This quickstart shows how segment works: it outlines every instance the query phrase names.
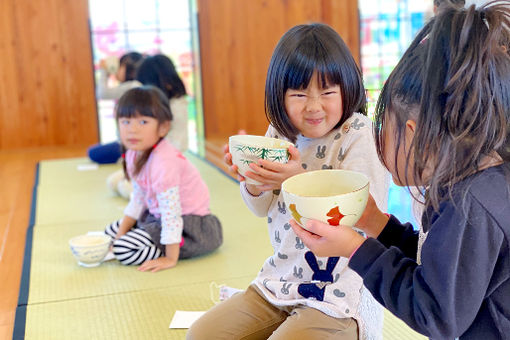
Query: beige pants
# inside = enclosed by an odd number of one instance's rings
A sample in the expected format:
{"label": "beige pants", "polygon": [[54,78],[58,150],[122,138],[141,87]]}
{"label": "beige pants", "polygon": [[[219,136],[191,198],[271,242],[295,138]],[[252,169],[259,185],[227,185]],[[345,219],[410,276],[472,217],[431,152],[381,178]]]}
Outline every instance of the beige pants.
{"label": "beige pants", "polygon": [[194,323],[187,333],[186,340],[214,340],[218,339],[233,340],[241,339],[245,340],[264,339],[296,340],[305,339],[309,340],[320,339],[351,340],[358,340],[357,322],[351,318],[340,319],[331,317],[315,309],[303,306],[277,307],[268,302],[258,291],[254,286],[250,286],[245,292],[237,293],[227,300],[215,306]]}

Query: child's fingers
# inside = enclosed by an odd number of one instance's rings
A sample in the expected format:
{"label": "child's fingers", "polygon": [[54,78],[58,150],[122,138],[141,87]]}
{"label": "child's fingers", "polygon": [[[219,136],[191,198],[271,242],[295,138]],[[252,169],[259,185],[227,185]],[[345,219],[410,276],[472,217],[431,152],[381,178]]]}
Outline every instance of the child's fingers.
{"label": "child's fingers", "polygon": [[251,164],[258,165],[259,168],[269,170],[273,172],[283,172],[285,166],[286,165],[278,162],[274,162],[267,160],[259,159],[257,163],[259,164],[255,164],[253,163]]}
{"label": "child's fingers", "polygon": [[327,236],[329,231],[331,231],[331,226],[322,222],[314,220],[308,220],[306,223],[306,230],[307,230],[311,233],[317,235],[321,237]]}
{"label": "child's fingers", "polygon": [[290,155],[290,159],[294,161],[300,161],[300,155],[299,151],[295,146],[291,145],[288,149]]}
{"label": "child's fingers", "polygon": [[[279,179],[279,171],[269,169],[261,166],[254,163],[251,163],[249,166],[253,173],[254,173],[259,176],[268,180],[272,180],[274,181]],[[273,169],[277,168],[275,167],[277,166],[272,166]]]}
{"label": "child's fingers", "polygon": [[262,183],[266,185],[271,185],[271,187],[277,186],[278,187],[280,186],[279,181],[273,179],[265,176],[261,176],[261,175],[251,171],[247,171],[245,174],[245,177],[252,179],[258,182]]}
{"label": "child's fingers", "polygon": [[296,234],[305,244],[305,245],[309,244],[310,241],[320,239],[320,236],[312,233],[305,229],[300,226],[295,220],[291,219],[289,222],[292,228]]}
{"label": "child's fingers", "polygon": [[232,161],[232,155],[229,153],[225,153],[223,158],[225,163],[230,166],[233,164]]}

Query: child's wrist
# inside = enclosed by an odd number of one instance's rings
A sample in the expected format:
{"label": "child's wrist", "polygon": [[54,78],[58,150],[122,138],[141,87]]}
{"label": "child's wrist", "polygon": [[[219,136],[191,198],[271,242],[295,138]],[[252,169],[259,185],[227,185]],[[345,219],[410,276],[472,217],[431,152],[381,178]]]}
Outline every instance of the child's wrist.
{"label": "child's wrist", "polygon": [[363,238],[357,245],[351,253],[349,257],[349,262],[353,256],[359,249],[365,241],[367,239]]}
{"label": "child's wrist", "polygon": [[246,184],[245,182],[245,189],[249,195],[250,195],[253,197],[258,197],[262,195],[263,191],[257,189],[256,186],[250,184]]}

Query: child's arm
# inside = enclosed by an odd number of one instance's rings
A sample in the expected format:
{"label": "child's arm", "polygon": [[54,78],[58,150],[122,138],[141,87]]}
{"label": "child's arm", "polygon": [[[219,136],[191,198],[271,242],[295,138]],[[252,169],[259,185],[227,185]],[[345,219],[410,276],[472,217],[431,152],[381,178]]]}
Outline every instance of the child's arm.
{"label": "child's arm", "polygon": [[119,228],[116,235],[115,239],[118,239],[125,234],[135,225],[137,220],[129,216],[125,215],[124,216],[119,224]]}
{"label": "child's arm", "polygon": [[117,233],[116,238],[117,239],[128,232],[136,223],[137,219],[141,216],[142,213],[146,208],[143,198],[144,194],[141,189],[136,182],[137,181],[132,181],[133,189],[133,193],[131,197],[129,202],[124,211],[124,217],[119,225],[119,229]]}
{"label": "child's arm", "polygon": [[[276,196],[271,192],[265,192],[256,190],[256,186],[249,185],[244,182],[242,182],[240,186],[240,190],[243,200],[247,206],[255,215],[259,217],[263,217],[267,216],[268,212],[273,200]],[[252,188],[247,188],[249,186]],[[253,188],[254,186],[255,190]],[[254,192],[251,191],[254,190]]]}
{"label": "child's arm", "polygon": [[163,192],[161,192],[156,195],[161,216],[161,228],[162,226],[160,243],[165,245],[165,256],[163,256],[154,260],[149,260],[143,263],[139,268],[140,271],[150,271],[155,272],[160,270],[174,267],[178,261],[180,249],[180,245],[182,238],[183,223],[179,190],[178,185]]}

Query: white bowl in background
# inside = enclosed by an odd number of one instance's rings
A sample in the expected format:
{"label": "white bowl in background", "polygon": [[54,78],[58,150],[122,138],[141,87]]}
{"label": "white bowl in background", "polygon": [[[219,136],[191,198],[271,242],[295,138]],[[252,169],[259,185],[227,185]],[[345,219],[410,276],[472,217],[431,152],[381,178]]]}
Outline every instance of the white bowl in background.
{"label": "white bowl in background", "polygon": [[232,163],[237,165],[239,173],[246,178],[246,183],[249,184],[259,185],[259,182],[245,176],[246,171],[250,170],[249,165],[250,163],[257,162],[260,158],[274,162],[287,163],[289,158],[288,147],[293,144],[284,140],[269,137],[250,135],[235,135],[230,137],[229,138],[229,150],[232,156]]}
{"label": "white bowl in background", "polygon": [[69,240],[70,248],[79,265],[86,267],[93,267],[98,266],[102,262],[109,250],[112,238],[105,234],[103,235],[82,235],[74,237]]}

